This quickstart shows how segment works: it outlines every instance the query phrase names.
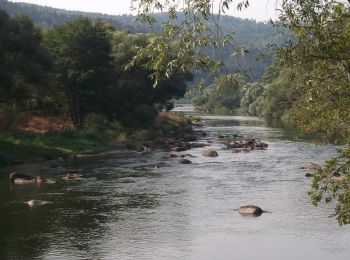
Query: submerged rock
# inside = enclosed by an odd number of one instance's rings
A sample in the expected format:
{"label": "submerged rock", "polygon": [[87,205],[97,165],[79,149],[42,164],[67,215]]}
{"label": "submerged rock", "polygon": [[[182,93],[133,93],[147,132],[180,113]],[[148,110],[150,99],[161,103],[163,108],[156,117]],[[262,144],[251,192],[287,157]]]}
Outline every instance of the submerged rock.
{"label": "submerged rock", "polygon": [[171,151],[177,152],[180,152],[188,150],[186,147],[180,147],[182,146],[178,147],[173,147],[172,146]]}
{"label": "submerged rock", "polygon": [[73,181],[80,180],[82,176],[81,174],[77,173],[69,173],[61,179],[68,181]]}
{"label": "submerged rock", "polygon": [[251,151],[253,149],[249,148],[234,148],[233,150],[232,148],[232,153],[247,153]]}
{"label": "submerged rock", "polygon": [[300,168],[301,169],[315,170],[321,167],[317,164],[312,162],[309,163]]}
{"label": "submerged rock", "polygon": [[190,154],[184,154],[180,156],[183,158],[188,157],[193,158],[197,157]]}
{"label": "submerged rock", "polygon": [[47,204],[51,202],[39,200],[31,200],[26,202],[25,203],[31,207],[41,206]]}
{"label": "submerged rock", "polygon": [[191,143],[191,148],[201,148],[209,145],[202,143]]}
{"label": "submerged rock", "polygon": [[181,164],[191,164],[192,162],[190,160],[186,159],[180,159],[179,162]]}

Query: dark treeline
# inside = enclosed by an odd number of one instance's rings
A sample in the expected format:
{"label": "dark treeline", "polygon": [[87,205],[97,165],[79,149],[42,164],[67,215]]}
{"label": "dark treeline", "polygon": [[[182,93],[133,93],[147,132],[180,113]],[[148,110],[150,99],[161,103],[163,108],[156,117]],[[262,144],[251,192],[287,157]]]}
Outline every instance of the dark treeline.
{"label": "dark treeline", "polygon": [[[212,48],[207,50],[202,50],[207,54],[213,58],[224,61],[225,67],[222,68],[221,73],[227,74],[233,71],[246,74],[249,78],[248,80],[252,82],[260,78],[263,74],[267,66],[271,65],[273,61],[273,57],[265,57],[269,51],[266,46],[269,44],[279,44],[285,39],[284,35],[280,33],[270,24],[246,19],[242,19],[229,16],[220,16],[220,25],[221,29],[224,34],[232,33],[235,41],[235,46],[228,46],[217,49]],[[106,21],[118,30],[126,31],[134,33],[161,33],[162,23],[167,22],[168,18],[168,14],[164,13],[153,14],[157,22],[151,26],[138,22],[135,16],[129,15],[121,15],[117,16],[95,13],[91,13],[65,10],[31,4],[9,2],[6,0],[0,0],[0,8],[4,9],[12,16],[20,13],[24,13],[30,17],[34,23],[43,27],[51,27],[69,22],[82,16],[90,19],[94,21],[101,19]],[[207,83],[211,84],[215,78],[202,73],[195,73],[195,79],[204,78]],[[244,55],[232,55],[239,48],[246,49],[249,51]],[[185,19],[181,12],[178,16],[178,21]]]}
{"label": "dark treeline", "polygon": [[47,29],[35,26],[29,17],[22,15],[11,17],[4,11],[0,9],[0,110],[3,123],[12,118],[5,115],[12,111],[57,114],[68,114],[76,128],[84,128],[86,116],[90,114],[98,115],[110,120],[119,122],[128,127],[144,127],[152,123],[159,110],[172,107],[168,102],[174,98],[182,97],[186,90],[186,81],[192,78],[190,73],[176,75],[169,79],[164,79],[154,88],[149,76],[153,72],[139,67],[124,70],[126,66],[139,48],[147,44],[149,38],[147,34],[133,34],[117,31],[107,22],[100,20],[93,21],[86,18],[81,18]]}

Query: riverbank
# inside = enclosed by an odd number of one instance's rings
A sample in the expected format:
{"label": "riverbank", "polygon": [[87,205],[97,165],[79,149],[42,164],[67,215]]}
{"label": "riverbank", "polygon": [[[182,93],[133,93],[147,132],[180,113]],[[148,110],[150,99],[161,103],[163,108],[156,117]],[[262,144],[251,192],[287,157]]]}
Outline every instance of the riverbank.
{"label": "riverbank", "polygon": [[40,133],[28,131],[4,131],[0,132],[0,166],[10,165],[12,164],[72,157],[78,154],[95,154],[116,149],[138,149],[151,146],[163,147],[166,148],[169,142],[164,139],[170,136],[176,136],[193,132],[191,120],[175,113],[169,113],[161,112],[156,119],[153,126],[145,129],[130,129],[119,127],[112,129],[103,129],[91,127],[87,129],[80,131],[71,128],[63,129],[59,131],[51,131],[44,133]]}
{"label": "riverbank", "polygon": [[[252,117],[220,116],[195,113],[191,108],[179,107],[178,111],[203,119],[201,129],[207,136],[199,136],[197,142],[209,145],[182,152],[122,152],[94,158],[54,162],[20,165],[0,169],[0,212],[3,217],[0,226],[1,259],[21,258],[34,259],[46,257],[60,259],[111,259],[231,259],[233,255],[238,259],[256,259],[256,250],[251,250],[258,242],[262,260],[280,259],[293,260],[297,251],[299,259],[339,260],[346,259],[350,253],[348,242],[350,231],[347,225],[340,228],[334,218],[329,218],[331,207],[313,207],[307,194],[310,189],[311,179],[304,176],[306,171],[299,168],[310,162],[321,164],[336,152],[337,146],[316,146],[307,142],[293,142],[283,130],[267,126],[264,120]],[[269,143],[268,150],[257,150],[247,153],[234,153],[218,141],[226,141],[218,136],[231,136],[235,134]],[[57,184],[23,185],[10,185],[8,173],[15,172],[57,180]],[[243,218],[235,209],[248,204],[258,205],[273,213],[256,218]],[[73,171],[80,171],[83,176],[80,181],[66,181],[61,178]],[[30,208],[24,203],[33,199],[52,202],[41,207]],[[217,150],[218,157],[203,156],[202,152],[209,149]],[[193,164],[180,164],[181,156],[189,153],[193,156],[184,158],[191,160]]]}

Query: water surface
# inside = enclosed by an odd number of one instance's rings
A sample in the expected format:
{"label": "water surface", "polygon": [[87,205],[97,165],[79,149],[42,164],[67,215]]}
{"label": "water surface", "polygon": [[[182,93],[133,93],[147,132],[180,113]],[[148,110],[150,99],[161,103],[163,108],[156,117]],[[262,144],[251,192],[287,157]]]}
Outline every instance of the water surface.
{"label": "water surface", "polygon": [[[205,148],[194,149],[182,153],[190,153],[196,157],[190,159],[194,164],[181,165],[178,158],[171,158],[167,152],[157,152],[146,154],[124,151],[112,155],[71,162],[60,162],[41,164],[20,165],[0,170],[0,259],[117,259],[266,259],[270,260],[291,259],[346,260],[350,254],[350,230],[348,226],[339,227],[336,221],[328,216],[332,213],[332,206],[315,207],[310,204],[307,194],[311,180],[304,176],[305,171],[298,169],[308,162],[320,163],[336,152],[334,146],[316,146],[310,143],[292,141],[284,130],[267,126],[264,121],[258,118],[206,115],[202,115],[206,126],[199,128],[209,134],[199,141],[211,144],[209,148],[217,149],[220,157],[208,158],[200,155]],[[15,170],[31,174],[60,179],[67,170],[79,169],[84,173],[84,179],[78,182],[59,181],[54,185],[40,185],[12,186],[8,180],[8,173]],[[270,147],[264,151],[256,151],[246,154],[233,154],[219,143],[218,135],[242,135],[246,138],[256,138],[268,143]],[[241,217],[234,209],[245,204],[254,204],[272,212],[257,218]],[[54,202],[37,208],[30,208],[23,202],[31,199],[40,199]],[[195,115],[189,107],[180,107],[177,111]]]}

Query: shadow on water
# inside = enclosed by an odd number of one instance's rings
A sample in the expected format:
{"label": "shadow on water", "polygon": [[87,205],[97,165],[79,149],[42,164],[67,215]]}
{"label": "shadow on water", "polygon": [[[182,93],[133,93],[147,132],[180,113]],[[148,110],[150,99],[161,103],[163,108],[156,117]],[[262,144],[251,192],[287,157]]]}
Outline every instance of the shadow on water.
{"label": "shadow on water", "polygon": [[[135,178],[134,172],[116,172],[112,176],[103,174],[103,170],[97,170],[101,162],[101,158],[85,158],[79,161],[61,162],[52,169],[44,165],[31,165],[19,165],[10,170],[18,170],[25,169],[28,174],[54,178],[58,180],[54,185],[45,184],[13,185],[9,183],[8,176],[9,169],[0,169],[0,249],[0,259],[6,259],[11,258],[15,259],[22,258],[30,259],[39,258],[51,251],[73,252],[75,256],[84,255],[93,250],[92,241],[100,239],[108,231],[105,223],[117,222],[120,217],[119,212],[135,209],[151,209],[157,206],[157,195],[132,191],[119,190],[118,186],[124,182],[118,178]],[[67,182],[60,179],[68,170],[82,169],[85,178],[80,181]],[[29,207],[25,202],[32,199],[38,199],[53,202],[39,207]],[[138,177],[146,177],[148,172],[139,172]],[[123,154],[118,157],[123,158]]]}

